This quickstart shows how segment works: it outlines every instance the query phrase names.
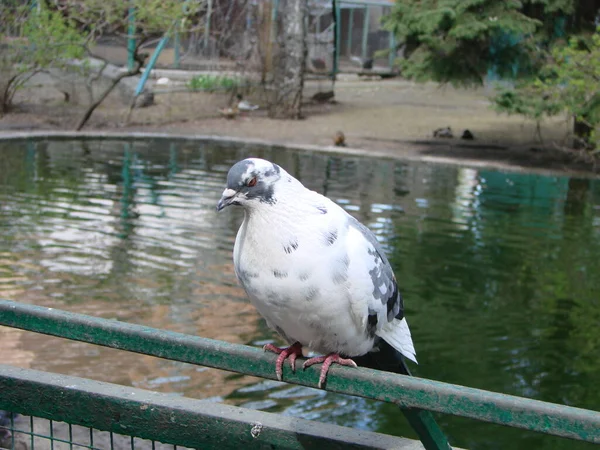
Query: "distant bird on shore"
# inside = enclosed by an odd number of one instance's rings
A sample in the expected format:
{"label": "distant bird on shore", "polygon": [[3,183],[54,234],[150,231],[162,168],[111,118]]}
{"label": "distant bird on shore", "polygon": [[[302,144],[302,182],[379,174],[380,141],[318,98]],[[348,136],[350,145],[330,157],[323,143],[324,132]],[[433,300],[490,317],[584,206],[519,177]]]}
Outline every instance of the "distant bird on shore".
{"label": "distant bird on shore", "polygon": [[239,111],[254,111],[260,108],[258,107],[260,106],[251,103],[243,99],[243,97],[241,94],[237,94],[236,98],[237,98],[238,102],[237,107]]}
{"label": "distant bird on shore", "polygon": [[317,102],[320,103],[324,103],[329,101],[333,99],[335,95],[333,91],[327,91],[323,92],[319,92],[315,93],[312,97],[312,100]]}
{"label": "distant bird on shore", "polygon": [[358,64],[362,69],[366,69],[369,70],[373,68],[373,64],[374,62],[373,58],[369,58],[363,59],[361,57],[355,56],[350,56],[351,61],[352,61]]}
{"label": "distant bird on shore", "polygon": [[337,146],[342,147],[346,147],[345,135],[344,134],[342,131],[337,131],[334,137],[334,145]]}
{"label": "distant bird on shore", "polygon": [[318,386],[323,387],[331,363],[356,367],[355,358],[375,358],[377,367],[399,373],[408,373],[401,355],[416,362],[415,350],[404,312],[403,298],[391,266],[374,234],[336,203],[316,192],[312,191],[278,165],[262,159],[248,158],[233,165],[228,172],[226,187],[217,206],[218,212],[232,204],[244,207],[245,215],[237,235],[233,250],[234,267],[237,278],[253,304],[266,321],[290,346],[281,349],[269,343],[263,349],[277,354],[275,372],[278,379],[282,379],[284,362],[288,359],[293,371],[297,357],[303,357],[302,349],[307,348],[324,355],[307,359],[302,367],[322,363]]}
{"label": "distant bird on shore", "polygon": [[440,138],[452,138],[454,137],[452,131],[450,126],[443,128],[439,128],[433,131],[433,137]]}
{"label": "distant bird on shore", "polygon": [[474,140],[474,136],[470,130],[466,129],[462,132],[461,139],[468,140]]}
{"label": "distant bird on shore", "polygon": [[222,108],[217,111],[221,114],[221,115],[227,119],[232,119],[236,118],[239,114],[239,110],[237,106],[237,105],[233,107]]}
{"label": "distant bird on shore", "polygon": [[327,70],[327,66],[325,61],[321,58],[312,58],[311,57],[310,62],[312,66],[315,71],[323,71]]}

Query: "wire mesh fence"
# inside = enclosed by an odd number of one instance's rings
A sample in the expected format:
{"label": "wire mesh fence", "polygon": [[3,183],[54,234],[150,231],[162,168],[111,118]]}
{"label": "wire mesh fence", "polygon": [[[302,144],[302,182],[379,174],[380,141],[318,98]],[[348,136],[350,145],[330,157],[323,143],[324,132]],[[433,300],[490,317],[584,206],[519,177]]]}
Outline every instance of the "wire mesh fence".
{"label": "wire mesh fence", "polygon": [[31,416],[25,416],[7,411],[0,411],[0,449],[15,450],[75,450],[79,449],[100,450],[188,450],[185,447],[158,442],[124,434],[120,434],[72,424]]}
{"label": "wire mesh fence", "polygon": [[[173,34],[159,56],[156,67],[208,71],[228,71],[259,72],[269,69],[273,37],[274,0],[213,0],[206,15],[196,19],[204,23],[197,25],[192,32]],[[383,27],[382,19],[391,11],[392,3],[385,0],[349,0],[333,3],[328,0],[312,0],[308,2],[307,34],[308,56],[308,70],[316,74],[330,73],[335,70],[342,72],[353,72],[365,70],[390,71],[393,67],[393,59],[396,54],[394,36]],[[127,36],[105,36],[99,40],[94,52],[116,64],[124,64],[127,59]],[[159,38],[144,44],[145,50],[151,52],[155,49]],[[334,59],[338,55],[337,68]]]}
{"label": "wire mesh fence", "polygon": [[[355,3],[342,3],[342,30],[347,31],[342,34],[340,54],[347,58],[347,62],[359,66],[363,69],[392,69],[396,53],[394,35],[382,27],[382,19],[391,11],[391,6],[374,5]],[[340,64],[340,71],[347,70],[344,64]],[[344,30],[345,22],[347,25]]]}
{"label": "wire mesh fence", "polygon": [[388,73],[394,71],[394,60],[397,54],[395,38],[392,33],[383,28],[383,18],[390,13],[392,4],[386,1],[380,2],[369,0],[351,0],[332,3],[331,1],[317,0],[309,3],[309,26],[308,30],[309,70],[315,73],[326,71],[332,71],[344,73],[350,72],[369,73]]}

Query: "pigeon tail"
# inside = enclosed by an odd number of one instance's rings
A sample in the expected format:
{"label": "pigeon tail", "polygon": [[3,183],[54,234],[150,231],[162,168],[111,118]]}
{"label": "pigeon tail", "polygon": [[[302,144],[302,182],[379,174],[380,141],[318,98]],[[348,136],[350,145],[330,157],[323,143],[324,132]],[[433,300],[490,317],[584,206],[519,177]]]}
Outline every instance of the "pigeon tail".
{"label": "pigeon tail", "polygon": [[410,376],[412,375],[405,362],[403,355],[385,340],[381,339],[376,349],[362,356],[352,358],[358,366],[368,368]]}
{"label": "pigeon tail", "polygon": [[400,320],[395,319],[390,323],[377,332],[377,334],[400,352],[405,357],[418,364],[416,357],[416,353],[409,328],[406,319],[404,318]]}

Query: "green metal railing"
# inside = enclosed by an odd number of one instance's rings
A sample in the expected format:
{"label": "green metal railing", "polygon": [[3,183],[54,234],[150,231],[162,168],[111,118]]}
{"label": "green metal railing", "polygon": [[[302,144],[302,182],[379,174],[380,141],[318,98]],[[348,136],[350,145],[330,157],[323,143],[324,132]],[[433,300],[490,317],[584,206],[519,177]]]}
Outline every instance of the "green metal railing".
{"label": "green metal railing", "polygon": [[[327,385],[328,391],[378,400],[395,404],[406,410],[421,409],[454,415],[600,444],[600,412],[549,403],[429,380],[360,368],[356,369],[336,366],[331,369]],[[276,379],[273,368],[275,356],[253,347],[229,344],[224,342],[47,308],[0,300],[0,325],[8,326],[84,342],[271,379]],[[31,392],[41,392],[48,396],[48,401],[36,409],[36,401],[30,401],[24,413],[76,423],[65,405],[59,412],[50,408],[63,396],[69,396],[72,391],[64,388],[65,384],[55,380],[58,376],[0,366],[0,409],[23,412],[18,408],[21,403],[26,404]],[[72,384],[91,386],[89,395],[75,394],[66,404],[78,403],[80,409],[94,405],[103,410],[110,404],[116,415],[120,409],[141,408],[127,393],[133,389],[84,380]],[[293,373],[286,366],[284,376],[285,382],[316,387],[319,368],[315,367]],[[147,393],[149,409],[164,407],[171,411],[177,405],[160,403],[161,394]],[[114,419],[84,424],[116,432]],[[191,404],[184,408],[189,425],[193,411],[205,413],[204,407],[195,410]],[[442,436],[438,444],[425,444],[426,448],[444,448]],[[197,441],[179,444],[199,447]],[[212,420],[216,423],[225,420],[217,415]],[[137,417],[151,414],[137,410]],[[174,402],[188,402],[186,399],[170,399]],[[149,440],[159,437],[139,434]],[[160,437],[168,437],[166,427]],[[105,400],[112,392],[114,400]],[[138,395],[136,390],[135,401],[141,400]],[[120,413],[121,425],[125,413]],[[21,394],[6,395],[7,391]],[[159,414],[156,419],[167,420]],[[193,420],[200,420],[196,414]]]}
{"label": "green metal railing", "polygon": [[[33,438],[46,438],[54,444],[63,443],[91,449],[156,447],[156,442],[166,443],[193,448],[239,449],[243,447],[289,449],[318,448],[337,449],[398,448],[415,441],[304,420],[206,401],[192,399],[80,378],[0,365],[0,407],[19,412],[23,411],[45,418],[90,427],[88,443],[81,442],[81,433],[73,433],[73,425],[64,427],[64,436],[60,437],[51,424],[44,430],[30,419],[30,430],[23,430]],[[92,433],[92,428],[109,431],[111,436],[103,441]],[[134,441],[133,436],[150,441],[150,445],[140,445]],[[116,445],[116,441],[123,440],[123,434],[131,435],[130,441]]]}

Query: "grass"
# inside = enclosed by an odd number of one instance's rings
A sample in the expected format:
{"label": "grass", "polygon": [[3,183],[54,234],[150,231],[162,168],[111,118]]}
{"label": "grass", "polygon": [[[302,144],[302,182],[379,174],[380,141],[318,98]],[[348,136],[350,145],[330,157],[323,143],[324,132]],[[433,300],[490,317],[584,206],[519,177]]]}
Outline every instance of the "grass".
{"label": "grass", "polygon": [[202,74],[194,77],[188,81],[187,86],[190,90],[211,92],[218,91],[223,91],[228,92],[241,85],[241,80],[231,77],[218,75]]}

